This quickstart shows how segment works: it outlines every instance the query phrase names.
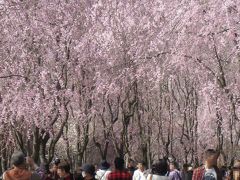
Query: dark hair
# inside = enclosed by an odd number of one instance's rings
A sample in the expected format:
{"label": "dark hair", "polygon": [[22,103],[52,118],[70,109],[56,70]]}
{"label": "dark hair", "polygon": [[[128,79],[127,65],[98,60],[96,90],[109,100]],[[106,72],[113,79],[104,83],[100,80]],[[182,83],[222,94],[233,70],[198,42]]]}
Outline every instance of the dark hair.
{"label": "dark hair", "polygon": [[58,169],[64,170],[66,173],[70,173],[70,168],[71,170],[70,165],[70,164],[66,162],[61,162],[60,164],[59,162]]}
{"label": "dark hair", "polygon": [[157,162],[152,165],[152,173],[154,174],[163,176],[166,175],[169,170],[169,167],[167,161],[163,159],[159,159]]}
{"label": "dark hair", "polygon": [[124,168],[124,159],[119,157],[117,157],[117,159],[116,157],[114,161],[115,167],[118,171],[119,170],[123,170]]}
{"label": "dark hair", "polygon": [[132,162],[134,163],[135,161],[134,160],[130,158],[128,161],[129,163]]}
{"label": "dark hair", "polygon": [[183,164],[183,169],[188,169],[189,165],[190,164],[185,164],[187,163]]}
{"label": "dark hair", "polygon": [[59,165],[61,161],[59,160],[61,159],[58,158],[54,159],[53,164],[57,166]]}
{"label": "dark hair", "polygon": [[24,164],[26,161],[25,155],[20,151],[15,151],[12,155],[11,160],[11,164],[15,166],[19,166]]}
{"label": "dark hair", "polygon": [[207,149],[204,154],[204,158],[206,159],[210,157],[210,156],[217,155],[217,152],[213,149]]}
{"label": "dark hair", "polygon": [[177,162],[175,161],[171,162],[171,164],[177,169],[179,169],[179,166]]}
{"label": "dark hair", "polygon": [[217,176],[217,180],[220,179],[222,179],[222,175],[219,168],[218,169],[217,165],[214,165],[213,167],[216,172]]}
{"label": "dark hair", "polygon": [[84,166],[83,164],[82,171],[84,171],[89,174],[93,176],[95,175],[95,166],[91,164],[85,164]]}
{"label": "dark hair", "polygon": [[100,163],[100,167],[98,167],[102,170],[106,170],[110,168],[110,164],[105,160],[104,160]]}

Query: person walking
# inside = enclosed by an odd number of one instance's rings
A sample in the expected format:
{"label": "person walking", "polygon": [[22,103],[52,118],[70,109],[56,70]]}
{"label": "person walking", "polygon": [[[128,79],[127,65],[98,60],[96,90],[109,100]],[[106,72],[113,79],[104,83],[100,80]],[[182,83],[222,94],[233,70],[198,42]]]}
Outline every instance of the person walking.
{"label": "person walking", "polygon": [[60,178],[57,172],[58,168],[58,166],[61,162],[62,161],[58,158],[57,158],[52,162],[51,166],[52,164],[50,171],[50,178],[54,180],[59,180]]}
{"label": "person walking", "polygon": [[178,171],[178,166],[177,162],[171,162],[170,165],[170,175],[169,173],[170,180],[182,180],[181,174],[179,170]]}
{"label": "person walking", "polygon": [[152,165],[152,170],[151,175],[150,173],[147,177],[147,180],[170,180],[169,175],[169,167],[167,161],[165,159],[161,159],[159,160]]}
{"label": "person walking", "polygon": [[131,179],[136,180],[146,180],[147,176],[146,169],[146,163],[142,161],[143,162],[139,162],[137,166],[138,169],[134,171],[133,178]]}
{"label": "person walking", "polygon": [[95,175],[96,175],[95,172],[95,166],[91,164],[85,164],[84,166],[83,164],[82,171],[82,176],[84,180],[96,180]]}
{"label": "person walking", "polygon": [[70,169],[70,164],[67,162],[61,162],[58,166],[57,172],[59,177],[60,177],[60,180],[74,180],[74,178],[70,171],[71,167]]}
{"label": "person walking", "polygon": [[127,164],[127,168],[130,174],[133,176],[134,173],[136,169],[135,165],[135,161],[134,160],[130,158]]}
{"label": "person walking", "polygon": [[182,180],[192,180],[192,176],[193,172],[191,168],[188,164],[183,164],[183,167],[181,173],[180,171]]}
{"label": "person walking", "polygon": [[124,159],[123,159],[119,157],[118,157],[114,159],[115,170],[113,172],[109,173],[108,177],[107,175],[107,180],[132,180],[132,176],[124,167]]}
{"label": "person walking", "polygon": [[14,152],[11,158],[12,169],[6,171],[3,175],[3,180],[40,180],[40,176],[36,173],[29,170],[28,169],[28,164],[27,164],[25,155],[20,151],[15,151],[17,152]]}
{"label": "person walking", "polygon": [[219,154],[220,153],[212,149],[208,149],[204,154],[204,164],[203,166],[198,168],[194,170],[192,180],[222,180],[221,174],[217,166],[217,161]]}
{"label": "person walking", "polygon": [[109,173],[111,173],[110,166],[110,164],[105,160],[101,162],[99,169],[96,173],[95,179],[96,178],[98,180],[106,180]]}

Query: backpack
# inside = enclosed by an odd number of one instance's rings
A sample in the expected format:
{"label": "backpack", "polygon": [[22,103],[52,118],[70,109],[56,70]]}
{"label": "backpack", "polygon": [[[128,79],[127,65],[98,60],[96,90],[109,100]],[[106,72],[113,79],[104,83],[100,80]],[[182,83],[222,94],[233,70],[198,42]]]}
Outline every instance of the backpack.
{"label": "backpack", "polygon": [[206,180],[216,180],[215,176],[211,173],[206,173],[208,174],[205,174],[203,179]]}

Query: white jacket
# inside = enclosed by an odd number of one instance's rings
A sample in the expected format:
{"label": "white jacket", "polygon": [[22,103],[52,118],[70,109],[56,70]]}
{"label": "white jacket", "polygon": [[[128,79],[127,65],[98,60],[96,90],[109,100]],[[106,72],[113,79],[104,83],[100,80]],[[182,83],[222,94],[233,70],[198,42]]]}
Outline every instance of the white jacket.
{"label": "white jacket", "polygon": [[143,172],[138,169],[136,170],[135,170],[133,175],[132,180],[146,180],[146,176],[145,176],[144,172]]}
{"label": "white jacket", "polygon": [[96,174],[95,178],[98,180],[107,180],[107,177],[110,172],[111,174],[111,171],[109,170],[101,170],[101,169],[97,171]]}

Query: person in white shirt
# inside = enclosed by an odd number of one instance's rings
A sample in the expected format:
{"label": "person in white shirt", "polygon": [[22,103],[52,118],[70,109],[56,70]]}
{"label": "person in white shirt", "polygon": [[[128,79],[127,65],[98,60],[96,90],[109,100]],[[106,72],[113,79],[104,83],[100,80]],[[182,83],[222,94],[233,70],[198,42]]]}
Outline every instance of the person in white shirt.
{"label": "person in white shirt", "polygon": [[99,169],[96,173],[95,179],[96,178],[98,180],[107,180],[107,177],[110,172],[111,174],[110,165],[106,160],[105,162],[105,160],[101,162]]}
{"label": "person in white shirt", "polygon": [[146,180],[147,176],[146,171],[146,166],[145,162],[139,162],[137,166],[138,169],[134,171],[133,178],[131,179],[136,180]]}
{"label": "person in white shirt", "polygon": [[170,180],[169,175],[168,177],[169,173],[169,167],[167,161],[163,159],[160,159],[160,160],[152,165],[152,173],[147,176],[147,180]]}

